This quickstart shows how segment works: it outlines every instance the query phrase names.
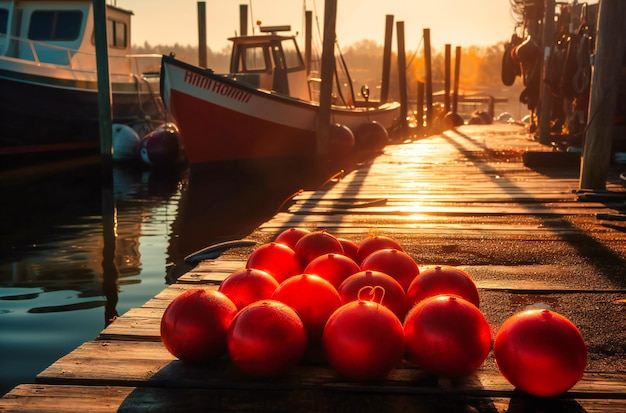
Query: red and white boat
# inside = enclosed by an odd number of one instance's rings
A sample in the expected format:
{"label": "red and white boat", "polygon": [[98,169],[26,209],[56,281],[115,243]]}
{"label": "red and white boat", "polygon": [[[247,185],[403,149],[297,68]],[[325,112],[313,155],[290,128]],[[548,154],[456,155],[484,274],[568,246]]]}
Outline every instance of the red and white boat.
{"label": "red and white boat", "polygon": [[[186,63],[169,56],[163,56],[161,70],[161,94],[165,105],[171,112],[180,133],[181,142],[190,164],[281,158],[310,157],[316,155],[316,121],[320,106],[315,96],[319,80],[310,79],[294,36],[278,35],[275,28],[261,28],[261,34],[234,37],[229,75],[221,75]],[[345,125],[354,133],[363,124],[376,122],[388,130],[394,126],[400,116],[400,106],[397,102],[385,103],[375,107],[364,100],[355,106],[331,106],[331,123]],[[289,26],[280,26],[280,30],[285,30]]]}

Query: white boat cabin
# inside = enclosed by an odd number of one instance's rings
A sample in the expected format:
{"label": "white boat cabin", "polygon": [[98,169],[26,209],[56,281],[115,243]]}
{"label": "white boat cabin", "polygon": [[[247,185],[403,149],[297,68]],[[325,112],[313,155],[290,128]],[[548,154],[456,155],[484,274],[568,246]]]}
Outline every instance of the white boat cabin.
{"label": "white boat cabin", "polygon": [[290,31],[290,26],[272,26],[270,27],[260,27],[262,35],[241,36],[230,38],[233,43],[229,74],[236,80],[248,83],[258,88],[305,100],[311,100],[311,94],[308,87],[307,72],[303,59],[294,36],[277,35],[277,31]]}
{"label": "white boat cabin", "polygon": [[[72,69],[90,71],[95,70],[95,51],[94,24],[92,0],[0,0],[0,58],[7,58],[33,62],[37,64],[48,64],[71,67]],[[107,28],[111,73],[142,73],[146,71],[131,67],[132,63],[128,58],[120,59],[115,58],[129,55],[131,50],[130,33],[131,12],[107,4]]]}

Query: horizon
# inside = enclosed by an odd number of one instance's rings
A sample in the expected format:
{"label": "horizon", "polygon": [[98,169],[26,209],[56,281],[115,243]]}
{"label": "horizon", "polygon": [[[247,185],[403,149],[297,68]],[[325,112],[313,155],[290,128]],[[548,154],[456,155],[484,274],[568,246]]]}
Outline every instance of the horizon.
{"label": "horizon", "polygon": [[[406,50],[413,50],[423,42],[423,29],[430,29],[431,47],[438,49],[443,48],[445,44],[467,47],[472,46],[492,46],[508,40],[515,30],[515,24],[508,1],[478,0],[470,3],[465,0],[441,0],[418,5],[412,0],[393,0],[387,3],[371,0],[338,0],[336,29],[338,42],[341,46],[348,46],[363,40],[371,40],[382,46],[384,42],[386,15],[394,15],[394,22],[392,46],[395,51],[397,46],[396,25],[398,21],[404,22]],[[206,1],[207,46],[216,53],[231,47],[227,38],[235,35],[239,28],[239,6],[245,3],[248,7],[248,33],[253,33],[255,20],[261,20],[265,26],[290,24],[293,33],[304,34],[304,10],[313,11],[314,37],[321,38],[323,31],[323,0],[298,2],[291,0],[250,0],[245,1]],[[198,46],[198,0],[180,0],[172,7],[167,0],[113,0],[118,7],[130,10],[134,13],[132,25],[131,38],[132,45],[165,45]],[[454,13],[441,13],[442,10],[454,10]],[[267,18],[267,10],[273,13]]]}

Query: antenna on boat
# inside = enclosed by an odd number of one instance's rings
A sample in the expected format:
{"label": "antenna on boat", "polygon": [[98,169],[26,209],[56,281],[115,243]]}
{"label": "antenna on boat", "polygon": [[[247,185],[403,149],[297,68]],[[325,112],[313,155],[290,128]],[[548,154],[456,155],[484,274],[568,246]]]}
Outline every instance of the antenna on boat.
{"label": "antenna on boat", "polygon": [[252,4],[252,0],[249,0],[249,2],[250,18],[252,30],[252,35],[256,34],[255,33],[255,30],[253,22],[255,21],[253,15]]}

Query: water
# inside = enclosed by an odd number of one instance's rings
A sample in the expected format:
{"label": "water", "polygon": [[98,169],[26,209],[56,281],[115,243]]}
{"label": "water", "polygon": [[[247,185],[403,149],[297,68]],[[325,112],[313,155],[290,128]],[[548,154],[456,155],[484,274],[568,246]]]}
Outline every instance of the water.
{"label": "water", "polygon": [[[298,189],[309,186],[295,174],[268,174],[250,170],[165,173],[137,168],[114,168],[113,192],[102,190],[102,176],[98,163],[80,164],[59,163],[36,170],[32,168],[17,172],[0,172],[0,189],[3,195],[0,224],[0,396],[19,383],[33,383],[35,376],[55,361],[86,341],[93,340],[106,326],[109,320],[143,304],[174,281],[167,273],[167,263],[181,263],[184,256],[214,243],[245,237],[275,213],[287,197]],[[114,206],[114,215],[102,212],[110,210]]]}

